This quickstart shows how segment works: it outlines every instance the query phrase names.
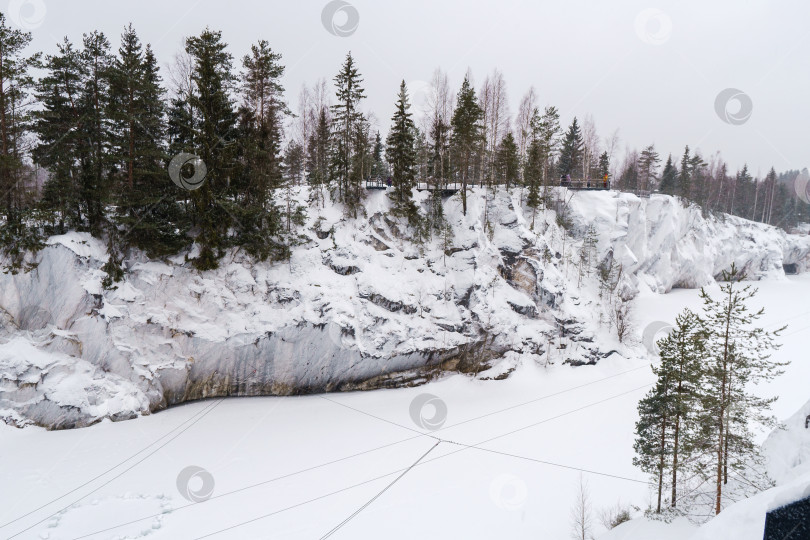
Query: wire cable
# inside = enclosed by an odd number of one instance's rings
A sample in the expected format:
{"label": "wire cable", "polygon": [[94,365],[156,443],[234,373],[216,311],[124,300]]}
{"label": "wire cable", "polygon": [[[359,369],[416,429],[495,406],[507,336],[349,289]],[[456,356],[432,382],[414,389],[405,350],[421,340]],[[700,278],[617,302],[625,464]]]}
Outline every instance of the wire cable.
{"label": "wire cable", "polygon": [[[462,446],[462,448],[422,462],[427,453],[409,467],[405,469],[398,469],[362,482],[357,483],[306,501],[237,523],[223,529],[193,539],[200,540],[273,516],[292,509],[297,508],[375,481],[413,468],[419,465],[424,465],[456,454],[472,448],[478,449],[479,445],[499,439],[515,433],[606,402],[629,394],[652,385],[648,384],[609,397],[534,423],[491,438],[473,445],[468,445],[442,439],[435,444],[428,453],[434,449],[441,441]],[[607,473],[600,473],[591,470],[549,462],[544,462],[523,456],[511,455],[510,457],[518,458],[561,467],[587,473],[598,474],[619,479],[636,482],[641,481]],[[98,533],[91,533],[86,537]]]}
{"label": "wire cable", "polygon": [[14,538],[38,525],[70,507],[113,481],[141,463],[170,443],[189,429],[213,410],[225,399],[223,398],[207,408],[204,413],[199,416],[191,423],[178,433],[135,463],[122,471],[103,483],[99,485],[89,492],[74,500],[72,502],[29,526],[8,537],[8,540]]}
{"label": "wire cable", "polygon": [[205,411],[205,407],[181,423],[170,430],[165,434],[148,445],[115,465],[100,473],[84,483],[45,503],[40,506],[29,511],[1,525],[0,529],[4,528],[38,511],[84,487],[98,479],[132,459],[174,432],[188,422],[192,420],[201,413]]}
{"label": "wire cable", "polygon": [[345,525],[371,504],[401,479],[429,454],[443,441],[437,441],[431,448],[405,470],[395,479],[373,497],[344,520],[319,539],[324,540],[331,536]]}
{"label": "wire cable", "polygon": [[[181,506],[172,510],[172,513],[189,508],[244,491],[265,485],[334,464],[420,438],[429,434],[419,432],[419,434],[374,448],[346,456],[253,484],[211,497],[202,503],[192,503]],[[545,395],[523,403],[485,414],[442,428],[433,432],[441,431],[509,410],[591,385],[623,375],[650,366],[644,365],[620,373],[599,379],[550,394]],[[74,538],[74,540],[81,539],[160,516],[165,513],[155,513]],[[349,408],[363,414],[414,432],[412,428],[375,416],[362,410],[346,406]],[[594,404],[584,406],[572,411],[533,424],[529,427],[540,424],[603,402],[614,398],[608,398]],[[262,516],[269,517],[288,509],[292,509],[307,503],[302,503]],[[368,481],[371,482],[402,471],[398,470]],[[549,462],[546,464],[568,468],[572,468],[569,466]],[[461,444],[450,440],[433,437],[442,441],[457,444]],[[480,445],[500,437],[477,443]],[[467,448],[463,448],[446,455],[451,455]],[[326,399],[336,404],[343,405],[337,401]],[[429,462],[441,458],[435,458],[427,461]],[[366,481],[355,486],[364,485]],[[321,497],[312,500],[318,501]],[[477,447],[474,445],[467,445],[471,447]],[[511,432],[503,435],[504,436],[511,434]],[[343,490],[332,493],[335,494]]]}

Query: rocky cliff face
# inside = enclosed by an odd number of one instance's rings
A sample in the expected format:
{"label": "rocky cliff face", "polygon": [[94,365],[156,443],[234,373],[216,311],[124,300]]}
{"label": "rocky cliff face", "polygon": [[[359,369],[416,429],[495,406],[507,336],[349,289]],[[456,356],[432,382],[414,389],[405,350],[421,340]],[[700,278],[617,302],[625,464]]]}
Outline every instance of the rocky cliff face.
{"label": "rocky cliff face", "polygon": [[596,361],[615,349],[631,355],[604,332],[594,270],[579,278],[578,251],[590,224],[599,238],[591,266],[612,258],[624,266],[621,288],[628,294],[645,285],[658,292],[705,284],[735,261],[753,279],[782,272],[783,263],[806,268],[810,240],[735,218],[707,219],[669,197],[655,196],[648,201],[617,193],[576,193],[566,210],[570,230],[560,228],[555,211],[538,212],[531,231],[531,214],[521,207],[519,191],[493,193],[471,192],[467,216],[462,215],[458,194],[444,202],[452,233],[418,244],[403,223],[389,217],[385,193],[369,194],[366,218],[345,220],[336,206],[314,210],[289,263],[256,263],[237,251],[227,254],[217,271],[196,273],[182,256],[154,262],[137,255],[125,262],[127,277],[112,291],[100,287],[106,255],[103,242],[79,232],[49,239],[49,246],[31,258],[38,266],[28,273],[0,275],[0,415],[6,422],[60,428],[84,426],[104,418],[125,419],[189,400],[213,396],[287,394],[363,389],[419,384],[446,371],[478,373],[506,355],[547,361],[563,335],[569,342],[563,360],[576,364]]}

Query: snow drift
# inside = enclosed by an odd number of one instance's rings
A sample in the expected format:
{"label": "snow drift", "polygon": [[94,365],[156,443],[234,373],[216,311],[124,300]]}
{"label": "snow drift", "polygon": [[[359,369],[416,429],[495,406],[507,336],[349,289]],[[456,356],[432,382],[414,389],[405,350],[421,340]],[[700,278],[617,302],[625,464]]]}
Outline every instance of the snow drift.
{"label": "snow drift", "polygon": [[[236,249],[227,255],[218,270],[200,273],[192,269],[184,255],[159,262],[137,255],[125,262],[127,277],[112,290],[102,289],[102,266],[107,258],[103,242],[81,232],[50,238],[48,247],[31,258],[37,268],[27,273],[0,275],[0,417],[16,426],[32,423],[52,428],[82,427],[104,418],[125,419],[189,400],[223,395],[274,395],[376,388],[420,384],[445,371],[478,372],[509,351],[540,359],[562,326],[577,346],[567,349],[565,360],[573,364],[597,362],[619,345],[594,339],[598,329],[593,313],[598,301],[594,287],[579,288],[571,260],[587,228],[592,224],[598,236],[597,258],[622,262],[628,295],[642,286],[663,294],[674,287],[696,287],[710,282],[734,261],[750,280],[783,273],[783,264],[807,269],[810,239],[737,218],[707,218],[670,197],[654,196],[648,200],[614,192],[575,193],[568,209],[569,230],[559,227],[554,212],[538,212],[533,232],[518,191],[490,193],[475,189],[469,196],[467,216],[462,215],[459,194],[444,202],[453,236],[417,244],[401,221],[389,217],[387,195],[375,191],[366,200],[366,216],[356,220],[345,219],[337,206],[313,210],[288,263],[256,263]],[[305,201],[308,193],[301,189],[298,200]]]}

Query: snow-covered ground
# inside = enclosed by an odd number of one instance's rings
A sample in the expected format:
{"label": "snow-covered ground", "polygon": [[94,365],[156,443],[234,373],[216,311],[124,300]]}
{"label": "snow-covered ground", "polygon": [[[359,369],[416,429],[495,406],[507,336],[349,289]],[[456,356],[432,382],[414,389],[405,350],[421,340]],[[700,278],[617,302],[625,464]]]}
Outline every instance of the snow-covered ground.
{"label": "snow-covered ground", "polygon": [[[490,374],[448,376],[420,387],[308,396],[212,399],[181,405],[159,413],[122,422],[105,422],[83,429],[56,431],[0,425],[0,527],[2,538],[282,538],[319,539],[360,508],[433,447],[423,460],[331,537],[336,538],[568,538],[569,513],[582,475],[590,490],[594,511],[620,502],[645,507],[651,498],[643,475],[632,466],[632,435],[636,403],[653,380],[648,361],[612,355],[593,366],[541,365],[531,359],[510,357],[503,361],[517,368],[506,380],[485,380]],[[785,374],[761,390],[781,396],[774,409],[781,419],[791,416],[808,401],[810,307],[799,299],[810,297],[810,274],[762,280],[757,302],[766,307],[765,326],[789,325],[776,359],[792,361]],[[725,538],[718,530],[734,530],[718,520],[697,531],[684,521],[669,525],[635,520],[604,535],[605,540]],[[641,288],[636,317],[639,328],[654,320],[670,321],[684,306],[699,307],[698,291],[678,289],[663,296]],[[200,466],[211,475],[213,495],[205,502],[191,503],[178,491],[178,475],[188,466]],[[746,538],[757,538],[757,517],[778,495],[764,493],[758,501],[739,503],[751,523]],[[768,441],[769,455],[781,455],[785,448],[803,447],[806,473],[808,440],[794,429],[784,443]],[[412,403],[425,393],[440,399],[413,418]],[[204,473],[190,480],[188,497],[208,486]],[[437,431],[423,428],[442,409],[446,405],[446,420]],[[794,465],[798,454],[784,457]],[[731,523],[736,506],[727,510]]]}
{"label": "snow-covered ground", "polygon": [[[810,239],[736,218],[714,219],[663,195],[647,200],[621,193],[578,193],[571,202],[569,231],[559,228],[554,212],[540,212],[531,231],[531,216],[520,207],[520,192],[497,191],[485,208],[483,190],[475,190],[464,217],[457,195],[444,203],[453,237],[416,245],[388,211],[385,193],[373,193],[366,202],[367,216],[347,221],[336,206],[327,205],[319,222],[312,212],[289,264],[252,263],[243,253],[230,252],[217,271],[198,273],[181,256],[158,262],[136,256],[126,262],[128,278],[113,291],[100,288],[105,244],[80,232],[51,238],[32,273],[0,276],[0,418],[23,429],[0,423],[0,538],[322,538],[392,482],[396,483],[334,533],[334,538],[565,538],[580,476],[587,484],[594,513],[618,503],[646,508],[651,500],[647,479],[631,465],[636,404],[654,380],[640,335],[650,322],[671,322],[683,307],[700,308],[697,286],[718,290],[712,278],[735,262],[762,291],[755,301],[766,308],[765,326],[790,325],[776,358],[793,361],[786,374],[759,390],[779,396],[775,414],[786,419],[806,403],[810,365],[806,344],[810,331],[810,274],[785,277],[783,263],[807,270]],[[591,224],[599,240],[593,262],[613,260],[623,264],[622,291],[635,295],[635,339],[621,345],[609,328],[594,271],[578,279],[577,253]],[[607,539],[687,538],[696,528],[683,520],[669,525],[637,519],[608,533]],[[793,464],[810,463],[810,452],[786,453],[777,433],[766,445],[781,489],[792,490]],[[782,491],[749,504],[761,510],[788,493]],[[375,388],[382,390],[290,396],[310,392]],[[60,428],[96,424],[81,429],[49,431],[31,424]],[[797,428],[783,437],[807,442]]]}

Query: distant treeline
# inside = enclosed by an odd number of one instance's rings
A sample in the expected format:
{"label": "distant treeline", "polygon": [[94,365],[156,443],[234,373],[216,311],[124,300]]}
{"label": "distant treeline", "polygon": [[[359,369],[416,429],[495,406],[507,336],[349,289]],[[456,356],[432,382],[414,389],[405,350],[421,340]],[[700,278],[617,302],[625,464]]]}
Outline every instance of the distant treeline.
{"label": "distant treeline", "polygon": [[287,258],[307,210],[292,199],[293,186],[310,185],[309,211],[317,213],[328,195],[352,218],[362,212],[366,178],[390,178],[394,213],[409,219],[422,238],[446,233],[439,191],[422,210],[412,201],[415,183],[460,183],[464,212],[469,185],[519,187],[527,205],[535,210],[549,204],[561,176],[602,179],[609,174],[614,188],[626,190],[658,190],[694,201],[706,211],[722,211],[788,228],[807,218],[809,206],[794,196],[791,183],[800,172],[770,173],[760,182],[744,169],[732,174],[718,157],[707,160],[687,147],[681,159],[669,157],[665,165],[652,145],[639,152],[631,151],[617,164],[618,135],[601,140],[590,117],[562,129],[556,107],[539,108],[533,88],[524,96],[514,117],[509,112],[504,78],[496,69],[476,91],[469,73],[457,93],[451,91],[446,74],[435,71],[423,113],[415,120],[405,82],[399,87],[388,136],[383,142],[373,116],[363,111],[364,81],[350,53],[334,78],[334,95],[324,79],[301,91],[298,111],[290,111],[281,82],[285,67],[267,41],[261,40],[236,64],[220,32],[209,29],[186,39],[163,81],[153,49],[143,44],[130,24],[124,31],[116,52],[103,32],[86,33],[79,45],[64,39],[55,54],[30,53],[31,34],[10,27],[0,12],[0,247],[13,268],[22,265],[25,252],[41,248],[44,237],[73,229],[92,233],[106,242],[111,256],[106,268],[111,282],[121,278],[121,261],[130,249],[139,248],[154,258],[178,253],[196,242],[192,263],[199,269],[215,268],[227,248],[239,246],[260,260]]}

